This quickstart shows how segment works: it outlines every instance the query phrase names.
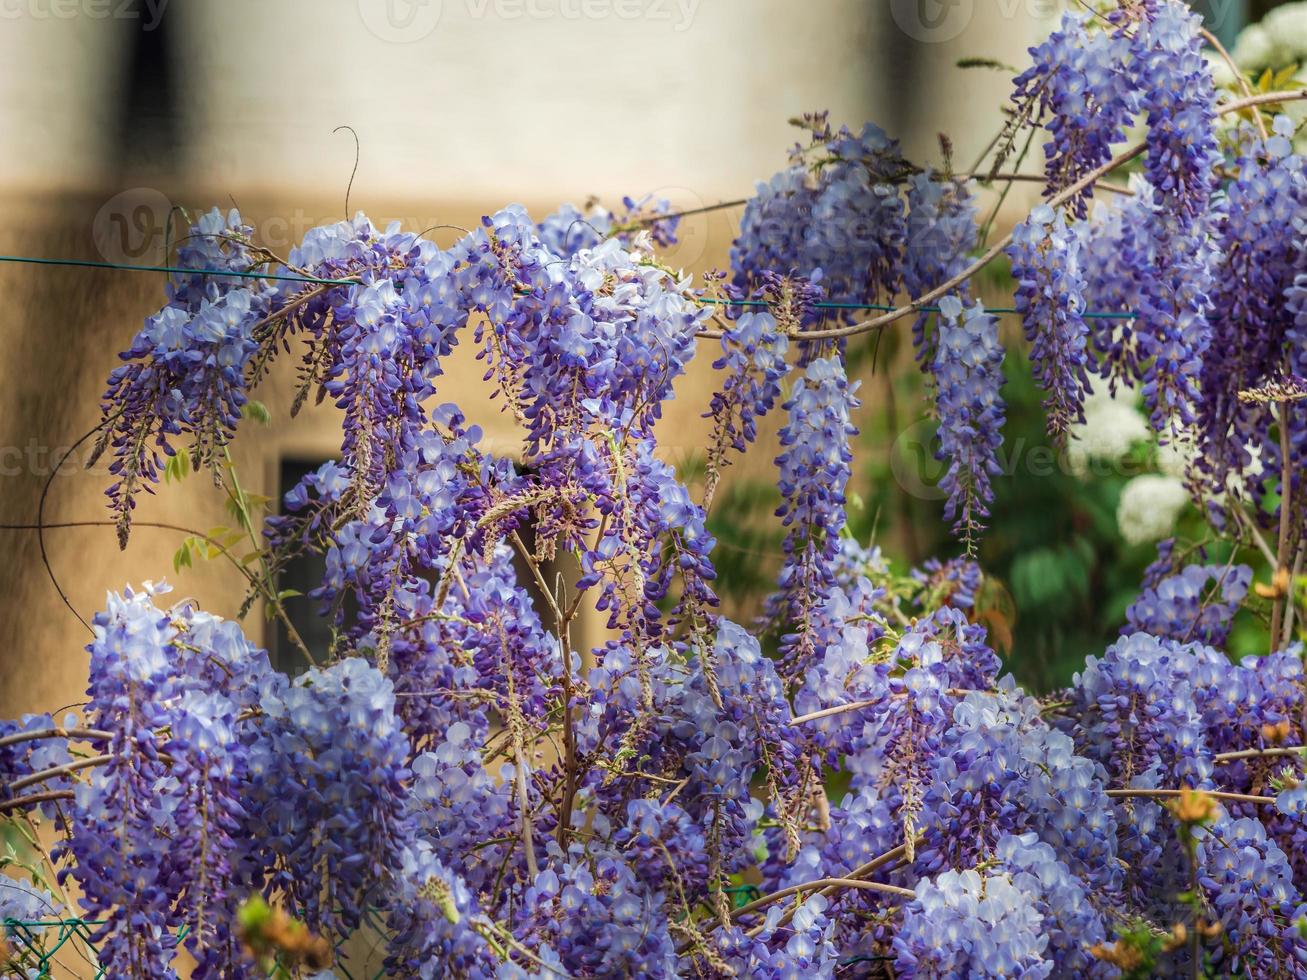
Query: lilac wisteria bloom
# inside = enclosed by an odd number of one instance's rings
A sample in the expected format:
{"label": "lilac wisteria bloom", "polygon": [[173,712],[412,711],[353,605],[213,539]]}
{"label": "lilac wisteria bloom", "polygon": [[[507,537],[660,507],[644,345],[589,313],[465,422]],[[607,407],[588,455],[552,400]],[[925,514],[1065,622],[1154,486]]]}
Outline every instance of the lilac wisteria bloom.
{"label": "lilac wisteria bloom", "polygon": [[[1050,140],[1044,144],[1047,184],[1045,191],[1048,196],[1073,184],[1111,159],[1113,144],[1122,141],[1138,107],[1138,91],[1128,70],[1122,70],[1132,57],[1130,38],[1123,26],[1100,30],[1089,12],[1072,11],[1065,14],[1058,28],[1041,44],[1031,49],[1033,65],[1015,80],[1015,99],[1030,101],[1032,118],[1045,121]],[[1084,218],[1092,191],[1084,189],[1070,202],[1076,216]]]}
{"label": "lilac wisteria bloom", "polygon": [[794,678],[800,675],[818,652],[819,639],[813,612],[833,582],[832,564],[839,549],[839,537],[845,522],[845,487],[849,479],[852,456],[848,441],[856,431],[849,418],[857,405],[857,384],[848,382],[843,364],[837,357],[813,360],[785,406],[791,420],[781,433],[782,455],[777,458],[783,502],[777,513],[788,530],[785,545],[787,559],[780,578],[781,589],[788,597],[788,614],[794,630],[782,641],[787,673]]}
{"label": "lilac wisteria bloom", "polygon": [[999,341],[996,319],[977,302],[966,309],[955,295],[941,299],[934,368],[939,445],[937,456],[949,465],[939,485],[948,495],[944,516],[954,522],[954,529],[970,543],[982,528],[992,497],[991,478],[1000,472],[997,456],[1006,411],[1001,397],[1003,349]]}
{"label": "lilac wisteria bloom", "polygon": [[1036,378],[1046,391],[1045,406],[1050,434],[1056,439],[1063,440],[1071,424],[1084,421],[1083,404],[1089,382],[1087,370],[1087,325],[1082,315],[1085,309],[1083,276],[1079,259],[1080,238],[1068,227],[1064,217],[1046,205],[1038,205],[1015,230],[1008,251],[1017,285],[1016,308],[1023,318],[1027,340],[1031,342],[1031,356]]}
{"label": "lilac wisteria bloom", "polygon": [[[360,975],[354,939],[375,938],[384,973],[408,977],[572,977],[1115,976],[1136,960],[1159,972],[1307,977],[1307,773],[1301,595],[1291,571],[1303,541],[1307,282],[1304,170],[1288,119],[1216,131],[1218,101],[1191,12],[1177,0],[1138,0],[1094,16],[1071,14],[1034,52],[993,152],[962,174],[946,138],[935,161],[914,162],[878,127],[835,130],[812,114],[786,168],[746,203],[729,270],[698,280],[660,255],[676,222],[665,201],[626,199],[623,213],[565,206],[539,223],[518,204],[491,213],[447,247],[361,215],[310,230],[282,259],[258,245],[238,213],[209,212],[193,225],[163,307],[144,322],[106,387],[101,449],[111,455],[110,509],[125,538],[135,501],[186,454],[225,488],[240,529],[199,535],[247,588],[241,610],[279,618],[307,663],[296,675],[275,671],[253,632],[152,585],[111,595],[92,625],[88,697],[80,716],[0,722],[0,809],[26,843],[0,860],[24,880],[0,897],[0,918],[85,915],[98,967],[129,980],[176,976],[187,953],[197,977],[261,977],[243,930],[248,900],[274,908],[285,937],[309,937],[331,965],[315,977]],[[1154,426],[1199,449],[1182,488],[1225,508],[1227,541],[1165,544],[1117,638],[1060,692],[1022,692],[987,632],[1009,608],[980,539],[1001,472],[1005,347],[981,268],[1009,255],[1025,342],[1055,436],[1080,419],[1089,371],[1141,390]],[[937,430],[945,514],[967,547],[960,557],[895,556],[897,533],[857,497],[878,474],[854,460],[859,377],[900,367],[880,355],[909,320]],[[290,414],[315,403],[341,426],[338,452],[283,495],[279,513],[261,522],[227,452],[257,385],[289,381]],[[774,438],[763,422],[776,409],[776,514],[758,520],[783,543],[741,559],[779,569],[766,599],[719,580],[718,522],[746,522],[719,492],[727,461]],[[1003,247],[977,225],[973,186],[1013,178],[1010,151],[1045,126],[1044,197]],[[1092,181],[1138,122],[1142,171],[1091,208]],[[485,433],[449,395],[458,345],[493,412]],[[38,969],[44,943],[22,919],[5,930],[23,971]],[[294,635],[294,607],[325,618],[332,640],[316,650]],[[321,562],[322,578],[301,597],[278,579],[298,560]],[[1251,545],[1274,559],[1272,585],[1252,590]],[[710,420],[684,454],[667,437],[696,416]],[[37,847],[57,836],[49,876]],[[693,362],[708,340],[712,371]]]}

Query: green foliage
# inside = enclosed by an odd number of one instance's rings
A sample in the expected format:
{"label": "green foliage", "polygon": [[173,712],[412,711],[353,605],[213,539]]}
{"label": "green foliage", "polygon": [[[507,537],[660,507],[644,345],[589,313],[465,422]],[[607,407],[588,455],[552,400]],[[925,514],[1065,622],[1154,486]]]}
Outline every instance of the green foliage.
{"label": "green foliage", "polygon": [[272,421],[272,417],[270,412],[264,403],[254,399],[250,399],[243,408],[242,413],[243,417],[253,420],[262,425],[270,425]]}

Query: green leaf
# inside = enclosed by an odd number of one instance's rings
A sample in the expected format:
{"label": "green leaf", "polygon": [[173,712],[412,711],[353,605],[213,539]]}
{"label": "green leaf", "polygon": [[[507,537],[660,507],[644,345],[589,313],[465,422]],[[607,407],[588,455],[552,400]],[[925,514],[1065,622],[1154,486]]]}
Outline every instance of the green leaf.
{"label": "green leaf", "polygon": [[1296,78],[1299,68],[1297,62],[1280,69],[1275,75],[1273,85],[1276,90],[1283,89],[1289,86]]}
{"label": "green leaf", "polygon": [[1019,74],[1018,69],[1005,63],[992,58],[978,57],[969,57],[960,59],[955,63],[957,68],[966,70],[979,68],[995,70],[1014,75]]}
{"label": "green leaf", "polygon": [[271,414],[266,406],[260,401],[252,399],[247,402],[242,411],[242,415],[246,418],[251,419],[265,426],[271,424],[272,419]]}
{"label": "green leaf", "polygon": [[189,452],[179,452],[168,458],[164,471],[164,478],[165,482],[179,481],[189,474],[191,468]]}

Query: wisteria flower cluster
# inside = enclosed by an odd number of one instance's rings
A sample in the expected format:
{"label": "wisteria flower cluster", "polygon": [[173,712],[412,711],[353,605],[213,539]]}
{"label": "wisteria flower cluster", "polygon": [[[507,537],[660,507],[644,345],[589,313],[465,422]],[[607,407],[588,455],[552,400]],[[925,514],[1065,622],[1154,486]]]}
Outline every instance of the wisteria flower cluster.
{"label": "wisteria flower cluster", "polygon": [[[511,204],[447,247],[362,216],[311,230],[284,258],[259,245],[237,212],[202,215],[177,257],[182,268],[108,380],[99,440],[114,476],[108,502],[125,541],[139,494],[194,466],[211,471],[256,547],[232,560],[255,605],[278,617],[307,666],[294,677],[276,670],[243,629],[154,583],[112,594],[93,623],[87,701],[78,717],[0,722],[0,811],[40,860],[9,857],[0,884],[0,969],[37,978],[66,941],[114,978],[219,977],[357,977],[370,947],[391,977],[1307,977],[1307,690],[1295,580],[1307,541],[1307,237],[1302,220],[1307,171],[1286,121],[1216,97],[1197,21],[1178,0],[1130,0],[1095,18],[1073,13],[1032,55],[986,174],[912,164],[879,128],[833,130],[821,113],[801,119],[807,140],[747,204],[729,270],[696,282],[659,259],[677,224],[666,202],[627,199],[623,214],[567,206],[538,223]],[[1028,362],[1045,392],[1050,433],[1074,441],[1093,374],[1139,390],[1162,441],[1190,447],[1184,487],[1212,523],[1202,542],[1163,544],[1114,644],[1087,662],[1069,689],[1038,698],[1016,687],[986,634],[983,531],[1003,473],[1004,375]],[[967,553],[906,570],[849,535],[863,337],[910,322],[937,432],[945,512]],[[294,359],[294,408],[326,401],[342,421],[339,456],[302,479],[260,525],[226,452],[276,358]],[[774,455],[784,559],[761,612],[723,610],[708,513],[736,455]],[[663,408],[705,342],[716,374],[702,469],[679,472],[658,445]],[[999,181],[1018,138],[1045,136],[1044,199],[1000,241],[978,220],[978,182]],[[520,443],[498,454],[442,389],[456,345],[470,347]],[[1008,357],[998,314],[974,274],[1006,253],[1029,355]],[[306,604],[332,625],[331,647],[313,650],[294,631],[289,602]],[[287,561],[308,553],[326,570],[310,596],[278,589]],[[1257,654],[1233,658],[1224,649],[1240,616],[1262,637]],[[580,630],[581,610],[599,612],[601,636]],[[1224,131],[1214,121],[1239,108],[1251,118]],[[1123,184],[1102,179],[1135,161],[1141,168]]]}

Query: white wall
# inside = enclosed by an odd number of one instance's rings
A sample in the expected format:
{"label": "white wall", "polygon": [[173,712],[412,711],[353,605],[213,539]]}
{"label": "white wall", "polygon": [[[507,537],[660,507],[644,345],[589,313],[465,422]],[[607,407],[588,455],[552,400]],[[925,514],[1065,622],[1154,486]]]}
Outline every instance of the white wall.
{"label": "white wall", "polygon": [[[957,57],[977,54],[1019,64],[1051,0],[143,0],[139,19],[122,20],[123,0],[0,0],[0,138],[8,151],[0,165],[0,183],[10,186],[87,186],[102,178],[104,124],[122,77],[114,54],[125,33],[162,18],[178,47],[188,182],[223,190],[292,188],[301,194],[342,193],[353,162],[353,142],[333,127],[352,124],[363,144],[359,192],[433,199],[556,200],[672,188],[674,198],[738,196],[781,165],[792,136],[785,119],[806,109],[829,108],[836,121],[879,120],[920,153],[934,153],[936,131],[951,132],[962,156],[983,144],[999,121],[996,109],[1009,84],[1001,75],[953,70]],[[900,68],[910,59],[920,68],[909,75]]]}

